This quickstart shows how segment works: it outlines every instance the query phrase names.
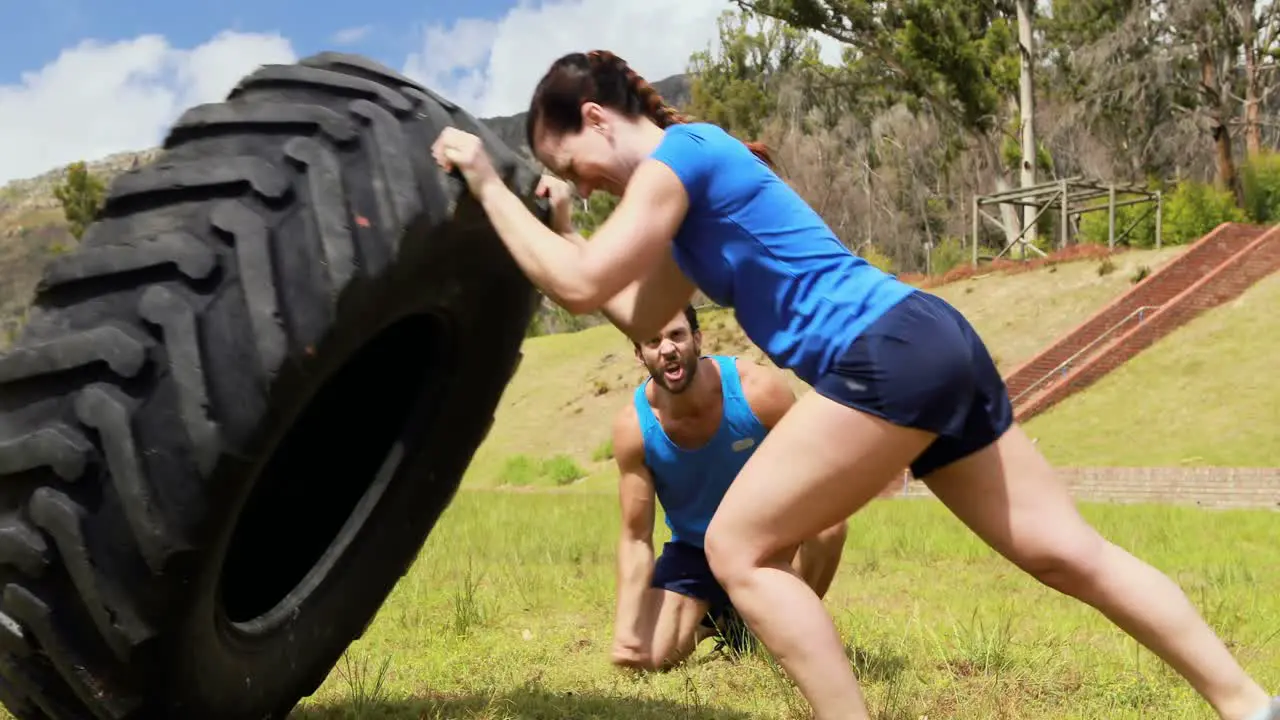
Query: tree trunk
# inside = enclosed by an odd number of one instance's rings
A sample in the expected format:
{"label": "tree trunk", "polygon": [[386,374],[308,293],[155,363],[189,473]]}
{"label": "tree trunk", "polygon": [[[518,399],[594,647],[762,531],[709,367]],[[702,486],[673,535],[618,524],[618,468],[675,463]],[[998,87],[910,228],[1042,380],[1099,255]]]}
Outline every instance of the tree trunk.
{"label": "tree trunk", "polygon": [[[1034,57],[1031,0],[1017,0],[1017,16],[1021,63],[1020,82],[1020,100],[1019,105],[1021,125],[1022,156],[1021,163],[1021,187],[1026,188],[1035,184],[1037,155],[1035,135],[1035,112],[1033,67]],[[1023,207],[1022,227],[1026,229],[1023,239],[1030,244],[1036,241],[1035,217],[1037,208],[1028,205]],[[1025,245],[1018,248],[1020,258],[1027,255]]]}
{"label": "tree trunk", "polygon": [[1244,207],[1243,193],[1237,178],[1232,149],[1232,140],[1228,123],[1232,115],[1225,90],[1221,85],[1216,61],[1217,57],[1212,43],[1204,42],[1201,46],[1200,54],[1202,74],[1202,90],[1205,96],[1210,126],[1210,132],[1215,144],[1216,154],[1217,181],[1220,187],[1230,190],[1235,195],[1237,206]]}
{"label": "tree trunk", "polygon": [[1247,157],[1254,158],[1261,152],[1261,133],[1257,43],[1257,31],[1255,13],[1255,0],[1239,0],[1237,7],[1242,25],[1242,39],[1245,68],[1245,102],[1244,106],[1245,124],[1245,134]]}
{"label": "tree trunk", "polygon": [[[982,154],[992,171],[997,192],[1003,192],[1012,189],[1005,172],[999,149],[996,143],[990,136],[980,135],[976,138]],[[999,205],[1002,220],[1006,246],[1012,244],[1017,238],[1021,227],[1019,217],[1016,210],[1017,206],[1008,203]]]}

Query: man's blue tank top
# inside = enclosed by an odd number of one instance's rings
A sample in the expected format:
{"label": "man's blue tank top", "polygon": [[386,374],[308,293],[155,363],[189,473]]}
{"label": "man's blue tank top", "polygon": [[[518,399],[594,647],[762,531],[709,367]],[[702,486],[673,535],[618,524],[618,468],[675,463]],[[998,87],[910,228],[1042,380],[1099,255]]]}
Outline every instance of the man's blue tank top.
{"label": "man's blue tank top", "polygon": [[719,364],[723,400],[723,411],[718,429],[708,442],[696,449],[681,448],[671,441],[653,412],[645,393],[648,380],[635,390],[634,401],[643,437],[645,461],[653,477],[657,496],[663,508],[673,540],[702,548],[707,526],[732,481],[768,432],[753,413],[745,397],[734,357],[708,355]]}
{"label": "man's blue tank top", "polygon": [[842,244],[825,222],[798,194],[737,139],[714,124],[692,123],[668,126],[663,140],[651,156],[669,166],[684,184],[691,206],[674,240],[673,255],[680,269],[707,295],[722,306],[731,307],[746,334],[778,365],[795,371],[802,380],[812,384],[866,327],[915,289],[866,262]]}

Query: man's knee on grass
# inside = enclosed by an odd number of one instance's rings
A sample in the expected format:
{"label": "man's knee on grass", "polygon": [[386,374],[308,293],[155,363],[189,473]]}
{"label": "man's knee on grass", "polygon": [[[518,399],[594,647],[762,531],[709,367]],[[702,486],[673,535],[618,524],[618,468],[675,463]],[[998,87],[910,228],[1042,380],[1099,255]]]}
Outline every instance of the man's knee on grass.
{"label": "man's knee on grass", "polygon": [[634,631],[616,636],[611,660],[615,666],[647,671],[662,671],[677,665],[690,655],[696,646],[705,637],[699,631],[702,626],[701,620],[708,613],[708,603],[696,597],[667,589],[651,588],[645,595],[645,600]]}
{"label": "man's knee on grass", "polygon": [[824,597],[829,589],[839,566],[847,536],[847,521],[842,520],[824,529],[811,538],[800,544],[793,557],[791,565],[794,572],[810,586],[819,597]]}
{"label": "man's knee on grass", "polygon": [[663,642],[649,645],[637,652],[624,654],[614,653],[611,659],[615,667],[646,672],[665,672],[675,668],[689,657],[698,643],[709,635],[696,629],[689,637],[677,639],[675,643]]}
{"label": "man's knee on grass", "polygon": [[848,525],[847,520],[843,520],[826,528],[810,539],[801,544],[797,551],[793,564],[798,563],[802,557],[806,563],[818,562],[825,565],[838,563],[843,551],[848,532]]}

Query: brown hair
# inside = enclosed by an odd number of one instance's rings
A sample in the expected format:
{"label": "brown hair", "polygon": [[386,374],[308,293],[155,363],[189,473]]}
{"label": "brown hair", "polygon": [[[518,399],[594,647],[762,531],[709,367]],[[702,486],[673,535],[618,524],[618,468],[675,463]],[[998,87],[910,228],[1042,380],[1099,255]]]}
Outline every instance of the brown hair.
{"label": "brown hair", "polygon": [[[646,116],[661,128],[692,121],[665,102],[659,93],[621,58],[606,50],[594,50],[587,53],[570,53],[556,60],[537,85],[531,101],[526,123],[526,140],[533,148],[535,128],[540,124],[547,130],[558,133],[577,133],[583,128],[582,103],[594,102],[630,117]],[[774,164],[766,146],[759,142],[745,142],[750,151],[772,168]]]}
{"label": "brown hair", "polygon": [[[684,307],[683,314],[690,327],[691,335],[700,332],[700,325],[697,310],[693,304],[689,303]],[[638,348],[641,343],[633,339],[633,346]]]}

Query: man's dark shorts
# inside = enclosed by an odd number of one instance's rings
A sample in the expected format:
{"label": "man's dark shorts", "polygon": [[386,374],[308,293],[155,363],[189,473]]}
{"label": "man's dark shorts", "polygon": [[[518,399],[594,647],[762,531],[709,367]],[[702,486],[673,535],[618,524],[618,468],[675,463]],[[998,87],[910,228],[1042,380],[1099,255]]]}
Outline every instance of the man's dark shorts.
{"label": "man's dark shorts", "polygon": [[714,628],[713,618],[717,620],[726,617],[726,611],[731,611],[732,607],[727,593],[714,576],[703,549],[683,542],[666,542],[655,564],[651,586],[706,602],[709,606],[708,616],[704,618],[702,624],[707,627]]}

